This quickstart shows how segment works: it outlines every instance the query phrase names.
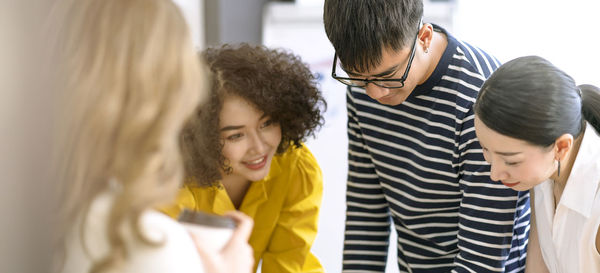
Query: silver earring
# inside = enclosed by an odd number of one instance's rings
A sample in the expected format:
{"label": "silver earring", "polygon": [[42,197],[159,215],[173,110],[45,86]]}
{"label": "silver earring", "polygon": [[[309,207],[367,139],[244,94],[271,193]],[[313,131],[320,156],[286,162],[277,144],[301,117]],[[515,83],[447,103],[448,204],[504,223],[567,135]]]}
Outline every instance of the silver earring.
{"label": "silver earring", "polygon": [[557,178],[560,177],[560,171],[561,167],[560,160],[556,160],[558,161],[558,165]]}
{"label": "silver earring", "polygon": [[427,54],[428,52],[429,54],[429,49],[427,47],[424,52]]}

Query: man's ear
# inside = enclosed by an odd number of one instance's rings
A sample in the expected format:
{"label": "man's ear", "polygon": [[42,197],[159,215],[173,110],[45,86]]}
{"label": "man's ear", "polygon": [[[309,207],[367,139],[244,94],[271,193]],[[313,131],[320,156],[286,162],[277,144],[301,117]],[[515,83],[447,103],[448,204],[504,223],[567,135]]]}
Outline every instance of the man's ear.
{"label": "man's ear", "polygon": [[419,29],[418,39],[418,43],[421,47],[423,51],[430,48],[432,39],[433,37],[434,30],[432,25],[428,23],[424,23],[420,30]]}

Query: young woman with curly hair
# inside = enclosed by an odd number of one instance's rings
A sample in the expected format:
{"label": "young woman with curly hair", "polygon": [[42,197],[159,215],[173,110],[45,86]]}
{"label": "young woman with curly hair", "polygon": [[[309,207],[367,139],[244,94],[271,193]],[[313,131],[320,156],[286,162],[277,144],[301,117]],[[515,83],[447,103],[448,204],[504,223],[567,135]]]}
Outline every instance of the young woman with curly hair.
{"label": "young woman with curly hair", "polygon": [[322,174],[315,158],[302,142],[307,137],[313,135],[323,122],[322,112],[327,106],[316,86],[316,79],[298,57],[282,51],[269,49],[265,47],[240,44],[208,49],[201,54],[212,72],[212,87],[208,102],[201,107],[184,128],[182,135],[182,148],[187,179],[176,206],[165,211],[174,217],[184,208],[219,214],[232,210],[242,211],[254,219],[255,227],[249,241],[254,250],[255,266],[262,260],[262,272],[323,272],[320,261],[309,251],[317,233],[318,214],[322,195]]}

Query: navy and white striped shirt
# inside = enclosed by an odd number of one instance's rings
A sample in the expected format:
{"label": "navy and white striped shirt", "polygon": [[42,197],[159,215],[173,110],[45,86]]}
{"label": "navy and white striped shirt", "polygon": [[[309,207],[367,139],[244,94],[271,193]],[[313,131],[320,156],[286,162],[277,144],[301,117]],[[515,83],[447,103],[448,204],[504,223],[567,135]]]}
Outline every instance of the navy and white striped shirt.
{"label": "navy and white striped shirt", "polygon": [[343,263],[344,272],[381,272],[385,270],[391,219],[398,236],[398,265],[401,272],[524,272],[529,226],[529,193],[519,193],[489,179],[489,166],[485,161],[474,130],[472,105],[483,82],[500,65],[496,59],[479,49],[456,39],[438,26],[434,26],[436,30],[445,33],[449,43],[434,72],[424,84],[417,86],[404,103],[394,106],[383,105],[367,96],[363,88],[348,88],[347,96],[349,151],[349,167],[347,187],[347,208]]}

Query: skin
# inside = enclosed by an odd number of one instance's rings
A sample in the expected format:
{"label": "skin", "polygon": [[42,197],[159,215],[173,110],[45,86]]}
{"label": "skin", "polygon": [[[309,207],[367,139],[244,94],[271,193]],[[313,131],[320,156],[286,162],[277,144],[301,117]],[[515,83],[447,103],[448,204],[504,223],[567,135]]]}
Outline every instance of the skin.
{"label": "skin", "polygon": [[475,117],[475,125],[476,133],[483,150],[483,154],[487,162],[491,164],[490,178],[518,191],[523,191],[528,190],[541,183],[554,174],[557,170],[557,165],[555,152],[551,149],[532,145],[524,141],[499,134],[486,126],[478,117]]}
{"label": "skin", "polygon": [[[529,240],[527,250],[527,255],[525,273],[550,273],[546,266],[543,258],[539,242],[537,231],[537,227],[535,215],[535,212],[532,208],[531,213],[531,224],[530,229]],[[533,194],[529,193],[531,194],[531,204],[534,204]]]}
{"label": "skin", "polygon": [[[398,105],[404,102],[417,85],[424,83],[434,71],[447,45],[447,39],[444,34],[438,32],[434,32],[432,24],[424,24],[419,31],[416,48],[415,55],[404,87],[391,89],[380,87],[370,83],[366,87],[366,93],[373,99],[382,104],[389,105]],[[409,57],[412,47],[408,47],[395,51],[384,47],[382,50],[382,61],[375,67],[367,71],[347,71],[349,76],[359,78],[400,78],[406,69]],[[428,53],[425,52],[427,48]]]}
{"label": "skin", "polygon": [[247,191],[252,181],[262,180],[269,172],[272,160],[282,139],[281,126],[245,100],[237,96],[227,96],[224,101],[220,116],[220,132],[224,144],[222,152],[228,163],[232,168],[232,172],[228,174],[223,173],[222,183],[236,208],[240,206]]}

